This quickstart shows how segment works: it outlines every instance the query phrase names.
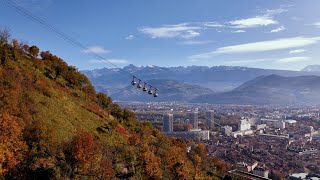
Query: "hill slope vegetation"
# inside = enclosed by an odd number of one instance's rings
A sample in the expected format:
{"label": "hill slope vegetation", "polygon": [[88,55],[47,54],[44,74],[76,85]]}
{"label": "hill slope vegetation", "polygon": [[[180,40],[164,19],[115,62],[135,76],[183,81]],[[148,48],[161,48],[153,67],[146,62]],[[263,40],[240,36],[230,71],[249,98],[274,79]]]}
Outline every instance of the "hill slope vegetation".
{"label": "hill slope vegetation", "polygon": [[[148,123],[141,123],[135,120],[135,115],[127,109],[122,109],[105,94],[96,92],[87,77],[78,71],[75,67],[69,66],[61,59],[47,51],[41,53],[38,47],[21,43],[16,40],[9,43],[9,33],[0,30],[0,153],[0,178],[17,179],[61,179],[65,178],[88,179],[94,178],[99,179],[129,178],[136,179],[177,179],[212,178],[212,175],[225,171],[226,165],[217,159],[206,156],[205,146],[180,139],[170,139],[162,134]],[[186,153],[187,145],[192,147],[191,152]]]}

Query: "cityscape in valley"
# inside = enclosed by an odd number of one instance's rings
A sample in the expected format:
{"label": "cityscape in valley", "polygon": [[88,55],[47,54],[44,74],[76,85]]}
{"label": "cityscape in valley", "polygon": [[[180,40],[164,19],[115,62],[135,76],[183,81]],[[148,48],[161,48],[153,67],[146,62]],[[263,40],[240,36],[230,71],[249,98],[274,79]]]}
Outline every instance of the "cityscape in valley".
{"label": "cityscape in valley", "polygon": [[230,173],[243,177],[254,178],[258,176],[268,179],[272,171],[282,173],[284,177],[290,178],[299,177],[319,177],[320,167],[320,107],[286,107],[264,106],[240,105],[223,105],[201,104],[193,104],[174,102],[151,103],[127,102],[120,102],[121,106],[128,108],[133,110],[140,121],[149,122],[164,133],[171,137],[179,137],[191,139],[206,145],[207,154],[223,159],[232,166]]}
{"label": "cityscape in valley", "polygon": [[221,1],[205,0],[170,0],[152,1],[148,0],[104,1],[22,0],[0,0],[0,180],[61,180],[231,180],[320,180],[320,0],[253,0],[247,1],[225,0]]}

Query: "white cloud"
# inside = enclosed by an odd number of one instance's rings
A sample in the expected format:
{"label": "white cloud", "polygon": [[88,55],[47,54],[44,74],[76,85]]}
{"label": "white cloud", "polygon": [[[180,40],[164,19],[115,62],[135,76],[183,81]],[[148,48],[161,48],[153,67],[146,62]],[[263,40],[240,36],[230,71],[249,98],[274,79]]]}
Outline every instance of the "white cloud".
{"label": "white cloud", "polygon": [[131,40],[135,38],[135,36],[134,35],[130,35],[125,38],[127,40]]}
{"label": "white cloud", "polygon": [[160,27],[145,27],[138,29],[142,32],[152,37],[150,38],[180,38],[187,39],[196,37],[200,36],[200,32],[197,32],[203,27],[196,26],[192,26],[188,23],[181,23],[183,24],[169,25],[164,25]]}
{"label": "white cloud", "polygon": [[280,26],[279,28],[274,29],[269,32],[274,33],[280,32],[286,29],[284,26]]}
{"label": "white cloud", "polygon": [[91,63],[95,63],[93,64],[102,63],[106,63],[121,64],[127,64],[128,62],[127,60],[123,59],[109,59],[101,60],[93,59],[88,61]]}
{"label": "white cloud", "polygon": [[255,59],[253,60],[242,60],[228,61],[224,62],[224,65],[241,65],[239,66],[244,65],[255,64],[261,62],[269,61],[273,59]]}
{"label": "white cloud", "polygon": [[[178,24],[163,25],[156,27],[151,27],[147,26],[139,28],[138,30],[143,33],[153,38],[176,38],[189,39],[197,37],[201,35],[202,30],[214,29],[218,32],[223,32],[219,29],[226,28],[239,29],[235,31],[230,31],[233,33],[238,33],[245,32],[245,28],[253,28],[279,24],[279,22],[273,18],[277,15],[287,11],[286,9],[274,9],[272,10],[267,10],[254,17],[232,20],[234,21],[222,22],[209,21],[197,22],[186,22]],[[279,31],[283,30],[283,25]]]}
{"label": "white cloud", "polygon": [[293,54],[305,52],[307,50],[303,49],[297,49],[289,51],[289,54]]}
{"label": "white cloud", "polygon": [[112,52],[109,50],[107,50],[102,47],[98,46],[91,46],[93,47],[88,47],[87,49],[82,51],[82,52],[87,53],[91,53],[102,54]]}
{"label": "white cloud", "polygon": [[320,22],[317,22],[312,25],[316,26],[318,28],[320,28]]}
{"label": "white cloud", "polygon": [[243,33],[247,31],[244,30],[235,30],[237,31],[232,31],[232,33]]}
{"label": "white cloud", "polygon": [[185,41],[178,44],[185,45],[199,45],[208,44],[212,42],[213,41]]}
{"label": "white cloud", "polygon": [[292,57],[284,58],[276,60],[274,61],[277,63],[283,64],[292,63],[296,62],[307,61],[311,59],[310,57],[306,57],[300,56],[302,57]]}
{"label": "white cloud", "polygon": [[273,18],[273,17],[289,10],[281,8],[279,9],[269,9],[262,13],[262,15],[259,15],[254,17],[242,19],[232,20],[234,21],[230,21],[227,23],[231,25],[229,26],[232,28],[242,29],[247,28],[253,28],[266,26],[278,24],[279,22]]}
{"label": "white cloud", "polygon": [[224,27],[226,26],[217,22],[202,22],[203,26],[210,27]]}
{"label": "white cloud", "polygon": [[216,49],[216,50],[206,53],[199,54],[191,56],[189,57],[192,59],[199,59],[210,58],[215,55],[219,54],[223,54],[244,53],[249,53],[260,52],[278,50],[286,49],[303,47],[314,44],[318,43],[320,40],[320,36],[316,37],[309,37],[311,38],[303,37],[298,37],[279,39],[249,43],[230,46],[221,47]]}
{"label": "white cloud", "polygon": [[307,61],[311,60],[311,57],[297,56],[297,57],[276,58],[266,58],[262,59],[244,60],[240,60],[228,61],[224,62],[224,65],[237,65],[241,66],[246,65],[250,65],[259,63],[264,62],[269,62],[267,63],[273,62],[279,64],[296,63],[300,62]]}
{"label": "white cloud", "polygon": [[235,21],[230,21],[229,24],[231,24],[233,28],[252,28],[261,26],[265,26],[277,24],[279,23],[271,17],[267,16],[256,16],[256,17],[244,19],[234,20]]}
{"label": "white cloud", "polygon": [[288,11],[288,9],[280,8],[278,9],[268,9],[264,12],[265,16],[274,16]]}

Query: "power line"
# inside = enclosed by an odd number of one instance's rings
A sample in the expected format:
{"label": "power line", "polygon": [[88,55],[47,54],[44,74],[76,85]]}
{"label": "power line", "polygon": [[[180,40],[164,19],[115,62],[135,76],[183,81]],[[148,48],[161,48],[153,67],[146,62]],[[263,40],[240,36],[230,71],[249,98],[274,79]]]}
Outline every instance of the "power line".
{"label": "power line", "polygon": [[139,79],[138,77],[118,66],[114,63],[113,63],[104,57],[94,52],[83,44],[71,37],[66,34],[61,30],[51,25],[45,21],[37,17],[27,10],[20,6],[18,4],[11,0],[3,0],[4,3],[17,11],[17,12],[31,20],[41,25],[45,28],[51,31],[52,31],[61,38],[67,42],[74,46],[76,46],[85,51],[89,54],[99,59],[99,60],[104,62],[105,61],[121,71],[122,71],[135,78]]}

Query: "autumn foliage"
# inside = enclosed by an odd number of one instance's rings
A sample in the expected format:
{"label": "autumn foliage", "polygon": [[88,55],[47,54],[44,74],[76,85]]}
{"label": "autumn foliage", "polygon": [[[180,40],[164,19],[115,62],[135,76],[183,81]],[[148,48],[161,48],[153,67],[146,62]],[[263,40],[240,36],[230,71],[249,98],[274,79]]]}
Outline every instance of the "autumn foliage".
{"label": "autumn foliage", "polygon": [[[207,173],[219,170],[226,171],[222,162],[207,157],[204,146],[200,146],[188,141],[180,139],[171,139],[162,134],[149,123],[141,123],[136,121],[135,114],[129,110],[123,109],[117,104],[113,103],[110,97],[102,93],[97,93],[86,76],[60,58],[47,51],[42,51],[36,46],[30,46],[15,40],[10,43],[10,35],[5,31],[0,31],[0,180],[3,176],[8,179],[43,179],[47,178],[56,179],[151,179],[212,179]],[[179,126],[178,129],[188,129],[188,126]],[[187,147],[191,147],[191,151],[187,153]],[[72,115],[73,119],[69,118],[66,114]]]}
{"label": "autumn foliage", "polygon": [[10,170],[14,169],[16,165],[20,163],[25,145],[25,143],[22,138],[22,129],[15,119],[15,117],[8,114],[3,114],[3,115],[0,119],[0,173],[0,177],[6,173]]}

